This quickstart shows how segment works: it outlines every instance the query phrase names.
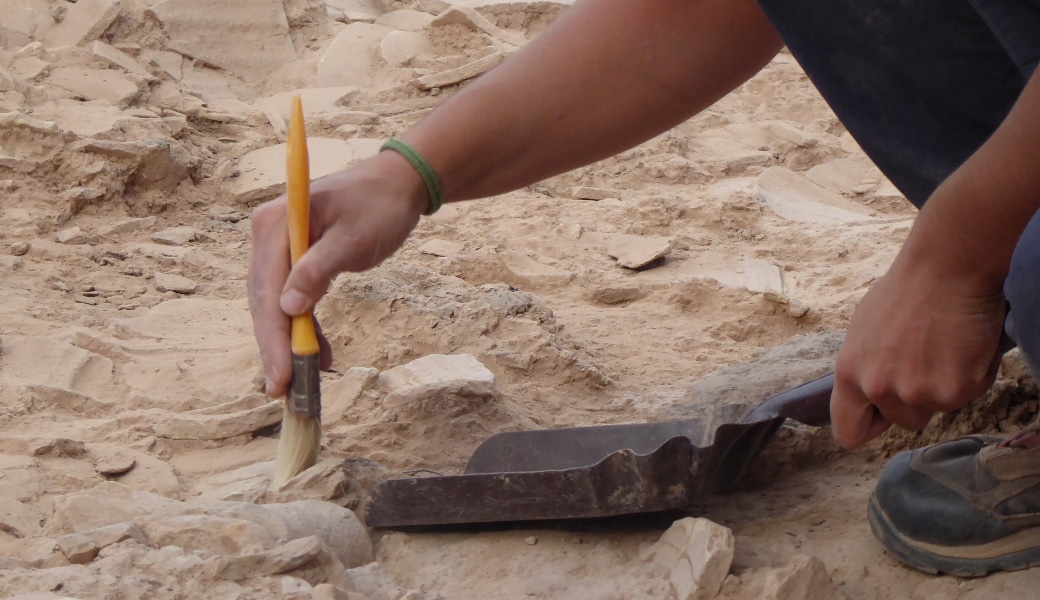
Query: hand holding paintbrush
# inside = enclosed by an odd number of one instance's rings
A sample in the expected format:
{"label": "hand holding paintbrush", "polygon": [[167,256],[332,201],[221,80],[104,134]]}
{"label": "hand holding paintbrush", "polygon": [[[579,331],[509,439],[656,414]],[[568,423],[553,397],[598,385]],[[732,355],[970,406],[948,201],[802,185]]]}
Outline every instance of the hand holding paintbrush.
{"label": "hand holding paintbrush", "polygon": [[[315,463],[320,446],[321,434],[320,418],[321,408],[319,367],[320,363],[320,349],[312,312],[308,311],[304,314],[293,316],[291,330],[292,367],[293,373],[289,391],[286,397],[281,433],[277,453],[273,486],[280,487],[290,479]],[[310,193],[309,162],[301,99],[297,95],[293,100],[287,145],[287,182],[289,239],[291,263],[294,267],[309,247],[309,211]]]}

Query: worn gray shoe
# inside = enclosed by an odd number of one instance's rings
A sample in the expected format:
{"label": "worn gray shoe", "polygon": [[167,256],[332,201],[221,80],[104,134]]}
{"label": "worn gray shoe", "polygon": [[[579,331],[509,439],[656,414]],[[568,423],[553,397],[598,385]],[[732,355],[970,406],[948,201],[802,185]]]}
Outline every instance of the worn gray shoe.
{"label": "worn gray shoe", "polygon": [[981,576],[995,570],[1015,570],[1040,565],[1040,433],[1030,428],[1009,439],[976,435],[899,454],[883,469],[869,503],[868,516],[874,534],[891,555],[913,567],[933,574],[938,572],[967,577]]}

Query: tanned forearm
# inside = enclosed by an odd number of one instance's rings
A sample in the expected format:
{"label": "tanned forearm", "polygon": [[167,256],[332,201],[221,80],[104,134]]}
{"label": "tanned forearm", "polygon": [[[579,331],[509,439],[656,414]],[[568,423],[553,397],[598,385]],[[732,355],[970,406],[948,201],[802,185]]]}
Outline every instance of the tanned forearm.
{"label": "tanned forearm", "polygon": [[471,199],[505,192],[618,153],[676,125],[715,102],[761,69],[782,46],[778,37],[753,0],[580,0],[535,40],[497,68],[477,79],[402,137],[429,160],[442,182],[446,202]]}
{"label": "tanned forearm", "polygon": [[1034,75],[1005,121],[982,147],[938,188],[921,212],[905,247],[906,260],[920,264],[931,271],[964,281],[970,288],[984,294],[999,290],[1007,274],[1014,248],[1029,219],[1040,209],[1040,78]]}

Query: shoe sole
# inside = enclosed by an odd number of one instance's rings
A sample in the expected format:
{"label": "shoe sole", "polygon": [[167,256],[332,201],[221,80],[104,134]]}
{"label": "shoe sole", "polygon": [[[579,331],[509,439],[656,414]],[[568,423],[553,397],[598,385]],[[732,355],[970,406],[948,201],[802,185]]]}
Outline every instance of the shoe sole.
{"label": "shoe sole", "polygon": [[[1033,547],[1024,548],[1001,554],[993,555],[995,547],[1009,545],[1002,540],[985,546],[957,548],[958,554],[977,554],[978,558],[944,555],[935,551],[941,548],[934,545],[915,542],[899,533],[877,503],[876,497],[872,493],[868,505],[868,520],[875,536],[889,554],[902,562],[919,570],[932,574],[942,573],[962,577],[980,577],[997,570],[1011,571],[1024,569],[1040,565],[1040,538],[1036,539]],[[1037,535],[1034,530],[1031,537]]]}

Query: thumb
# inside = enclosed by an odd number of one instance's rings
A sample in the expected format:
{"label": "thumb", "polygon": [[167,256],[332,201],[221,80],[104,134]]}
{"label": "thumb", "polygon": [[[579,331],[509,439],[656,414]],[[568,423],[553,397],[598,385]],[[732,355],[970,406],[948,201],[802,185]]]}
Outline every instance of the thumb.
{"label": "thumb", "polygon": [[329,243],[328,238],[322,238],[309,249],[292,268],[284,286],[280,299],[280,307],[287,315],[301,315],[313,308],[324,294],[332,280],[340,272],[335,266],[336,262],[333,253],[336,249],[334,244]]}

